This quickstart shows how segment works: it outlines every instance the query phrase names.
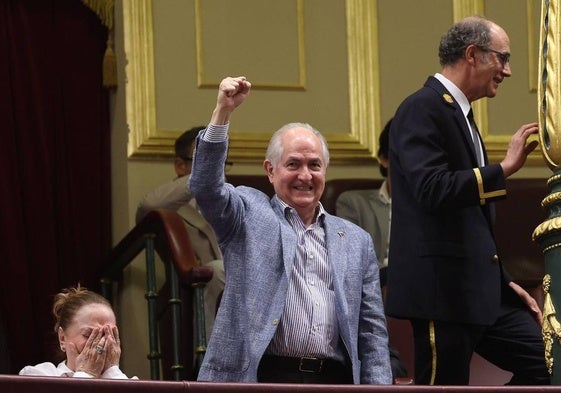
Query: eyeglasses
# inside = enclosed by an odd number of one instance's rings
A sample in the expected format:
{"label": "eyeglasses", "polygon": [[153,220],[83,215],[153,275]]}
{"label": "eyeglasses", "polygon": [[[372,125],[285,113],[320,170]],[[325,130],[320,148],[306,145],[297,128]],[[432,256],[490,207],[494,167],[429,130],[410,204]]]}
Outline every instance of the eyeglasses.
{"label": "eyeglasses", "polygon": [[497,51],[493,49],[485,47],[478,46],[476,47],[485,52],[491,52],[497,55],[497,57],[501,63],[504,68],[508,63],[509,65],[510,57],[510,53]]}
{"label": "eyeglasses", "polygon": [[193,160],[193,158],[192,157],[182,156],[178,156],[179,158],[185,162],[192,162]]}

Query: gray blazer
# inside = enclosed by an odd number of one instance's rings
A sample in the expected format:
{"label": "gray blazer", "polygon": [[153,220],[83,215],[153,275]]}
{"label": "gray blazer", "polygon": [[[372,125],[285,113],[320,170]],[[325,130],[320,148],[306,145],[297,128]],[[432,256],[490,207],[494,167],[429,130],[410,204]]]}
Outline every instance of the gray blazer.
{"label": "gray blazer", "polygon": [[[227,152],[227,143],[206,143],[200,138],[190,180],[190,188],[198,202],[201,210],[214,229],[224,256],[226,284],[221,304],[204,360],[199,373],[199,380],[223,382],[256,382],[259,362],[274,335],[283,312],[296,249],[296,235],[286,219],[276,196],[269,200],[266,194],[252,188],[241,186],[236,188],[224,181],[224,164]],[[379,383],[390,384],[392,380],[389,359],[387,334],[376,258],[370,236],[356,225],[327,213],[325,220],[325,229],[329,260],[333,269],[333,287],[340,335],[352,363],[354,383]]]}
{"label": "gray blazer", "polygon": [[382,203],[378,195],[380,189],[373,189],[369,190],[352,190],[341,193],[336,202],[336,216],[344,218],[356,224],[367,231],[372,237],[379,266],[384,267],[383,262],[388,256],[389,235],[390,227],[389,221],[391,210],[391,205]]}

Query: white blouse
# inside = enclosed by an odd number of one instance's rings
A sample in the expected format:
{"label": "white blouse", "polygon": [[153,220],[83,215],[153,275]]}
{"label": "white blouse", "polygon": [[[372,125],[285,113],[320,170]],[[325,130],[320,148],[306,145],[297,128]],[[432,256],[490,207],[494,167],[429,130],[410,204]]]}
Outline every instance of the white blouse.
{"label": "white blouse", "polygon": [[[38,376],[56,376],[63,377],[86,378],[93,378],[93,376],[85,372],[81,371],[74,372],[66,366],[65,360],[63,361],[56,366],[50,362],[41,363],[34,366],[25,366],[19,373],[19,375]],[[99,378],[112,379],[129,379],[117,366],[112,366],[105,371]],[[130,379],[139,379],[136,376]]]}

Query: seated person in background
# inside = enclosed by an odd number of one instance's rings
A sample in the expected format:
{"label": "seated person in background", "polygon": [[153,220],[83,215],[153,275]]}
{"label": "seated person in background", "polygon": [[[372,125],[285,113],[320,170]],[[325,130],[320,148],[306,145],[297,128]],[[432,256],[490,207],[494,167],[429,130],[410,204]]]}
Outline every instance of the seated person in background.
{"label": "seated person in background", "polygon": [[[336,202],[336,215],[346,219],[358,225],[371,234],[380,269],[380,282],[383,288],[386,283],[386,277],[388,262],[389,239],[391,219],[391,183],[389,173],[390,172],[388,155],[389,143],[389,132],[391,124],[390,118],[379,137],[379,143],[378,156],[380,173],[385,179],[379,189],[373,190],[352,190],[341,193]],[[400,360],[398,351],[389,346],[393,379],[407,377],[408,373],[406,368]]]}
{"label": "seated person in background", "polygon": [[193,127],[182,134],[175,142],[175,155],[174,166],[177,177],[173,180],[162,185],[145,195],[139,204],[136,214],[136,223],[140,222],[145,215],[152,210],[162,208],[176,211],[183,219],[195,254],[200,264],[213,267],[213,278],[207,284],[204,291],[205,313],[205,326],[207,341],[210,336],[216,312],[217,299],[224,287],[225,277],[222,256],[213,231],[208,223],[199,212],[195,201],[188,187],[188,178],[191,172],[194,146],[196,135],[205,127]]}
{"label": "seated person in background", "polygon": [[[121,352],[119,335],[115,316],[111,306],[107,299],[98,294],[79,286],[75,288],[68,288],[55,295],[52,311],[56,320],[54,328],[57,335],[61,351],[66,354],[66,358],[56,366],[48,361],[34,366],[26,366],[18,373],[22,375],[74,377],[88,378],[129,379],[119,368],[119,363]],[[131,379],[139,379],[135,377]]]}
{"label": "seated person in background", "polygon": [[390,384],[392,380],[389,358],[387,333],[376,257],[370,236],[356,225],[327,213],[319,201],[325,187],[325,176],[330,159],[325,138],[308,124],[292,123],[281,127],[270,140],[263,166],[276,194],[271,198],[261,191],[245,186],[235,187],[225,182],[224,168],[228,147],[228,133],[231,114],[249,95],[251,84],[243,77],[222,79],[209,126],[199,136],[189,185],[204,215],[213,226],[223,250],[227,281],[210,342],[198,376],[200,381],[348,384]]}
{"label": "seated person in background", "polygon": [[389,131],[391,124],[391,118],[385,126],[379,137],[379,143],[378,156],[380,173],[385,179],[379,189],[373,190],[351,190],[341,193],[336,202],[336,215],[346,219],[358,225],[367,231],[371,235],[380,269],[381,281],[383,287],[385,284],[385,278],[388,262],[389,239],[391,218],[391,183],[389,175],[389,161],[388,157],[389,141]]}

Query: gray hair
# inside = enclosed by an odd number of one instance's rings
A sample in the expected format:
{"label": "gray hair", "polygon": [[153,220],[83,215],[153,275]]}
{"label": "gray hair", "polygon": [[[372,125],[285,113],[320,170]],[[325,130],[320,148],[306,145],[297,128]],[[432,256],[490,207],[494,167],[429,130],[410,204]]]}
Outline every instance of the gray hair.
{"label": "gray hair", "polygon": [[480,16],[470,16],[456,23],[450,28],[446,34],[442,36],[439,47],[439,59],[442,66],[452,65],[457,61],[464,56],[465,50],[468,46],[472,44],[482,48],[487,48],[491,42],[490,26],[492,22],[490,20]]}
{"label": "gray hair", "polygon": [[281,136],[288,131],[295,128],[304,128],[309,130],[318,137],[321,143],[324,161],[325,165],[328,166],[330,157],[326,139],[324,137],[320,132],[307,123],[301,123],[295,122],[293,123],[289,123],[283,126],[274,133],[269,142],[265,158],[275,167],[279,164],[283,153],[283,146],[281,142]]}

